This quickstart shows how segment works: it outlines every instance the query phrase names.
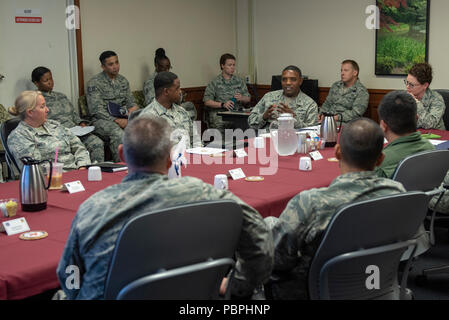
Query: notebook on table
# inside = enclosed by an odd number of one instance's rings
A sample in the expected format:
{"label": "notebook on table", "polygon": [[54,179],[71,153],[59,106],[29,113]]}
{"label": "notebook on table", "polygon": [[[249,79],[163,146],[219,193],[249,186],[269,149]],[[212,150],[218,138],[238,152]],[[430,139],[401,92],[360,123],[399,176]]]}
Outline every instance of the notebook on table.
{"label": "notebook on table", "polygon": [[100,167],[102,172],[115,172],[124,171],[128,169],[127,165],[126,164],[112,163],[104,162],[106,163],[99,163],[88,165],[87,168],[94,166],[96,166]]}

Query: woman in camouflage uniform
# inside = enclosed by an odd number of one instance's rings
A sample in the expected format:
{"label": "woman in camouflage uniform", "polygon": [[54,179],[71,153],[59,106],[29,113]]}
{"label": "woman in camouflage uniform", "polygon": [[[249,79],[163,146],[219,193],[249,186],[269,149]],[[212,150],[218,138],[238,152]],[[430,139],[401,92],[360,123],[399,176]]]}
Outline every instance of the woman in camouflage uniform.
{"label": "woman in camouflage uniform", "polygon": [[16,100],[15,105],[9,109],[9,113],[16,116],[20,116],[21,121],[15,130],[12,131],[8,138],[7,143],[19,166],[23,166],[21,158],[26,157],[30,157],[37,160],[49,160],[53,161],[55,159],[56,149],[58,149],[58,162],[63,163],[63,169],[66,171],[85,167],[91,163],[88,152],[79,139],[68,129],[63,126],[58,122],[53,120],[47,120],[48,110],[43,95],[38,91],[23,91]]}
{"label": "woman in camouflage uniform", "polygon": [[[54,83],[50,69],[43,67],[36,67],[31,74],[33,84],[34,83],[45,99],[48,109],[49,109],[48,118],[59,122],[60,124],[69,129],[76,126],[80,126],[83,127],[90,124],[90,122],[80,118],[79,114],[75,109],[73,105],[65,94],[59,92],[53,91]],[[104,161],[104,144],[102,140],[93,133],[89,133],[80,137],[79,138],[89,152],[92,163],[96,162],[100,163]]]}

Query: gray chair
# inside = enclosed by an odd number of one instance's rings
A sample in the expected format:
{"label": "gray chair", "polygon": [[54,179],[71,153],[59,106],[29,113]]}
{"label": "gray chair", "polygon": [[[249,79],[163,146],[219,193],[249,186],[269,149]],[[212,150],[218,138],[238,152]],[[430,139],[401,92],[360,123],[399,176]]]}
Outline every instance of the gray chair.
{"label": "gray chair", "polygon": [[14,118],[7,120],[1,124],[0,129],[0,135],[1,141],[5,151],[5,158],[8,168],[8,177],[11,179],[18,179],[21,171],[16,161],[7,144],[8,137],[11,132],[17,127],[20,122],[20,118]]}
{"label": "gray chair", "polygon": [[143,214],[127,222],[121,231],[117,240],[106,283],[105,299],[217,299],[221,281],[234,261],[232,261],[241,232],[242,220],[242,212],[240,206],[233,201],[223,200],[188,204],[176,207]]}
{"label": "gray chair", "polygon": [[[427,197],[423,192],[407,192],[368,200],[350,204],[340,209],[333,217],[328,226],[310,267],[308,280],[309,286],[309,294],[311,299],[392,299],[403,299],[407,297],[405,288],[409,267],[405,268],[400,287],[398,280],[398,269],[401,257],[408,247],[416,247],[415,241],[411,239],[426,215]],[[380,288],[370,290],[366,284],[370,274],[366,272],[369,266],[378,267]]]}
{"label": "gray chair", "polygon": [[435,91],[441,94],[444,100],[445,104],[446,107],[445,112],[443,115],[443,119],[446,130],[449,130],[449,90],[445,89],[436,89]]}
{"label": "gray chair", "polygon": [[218,299],[218,288],[225,272],[234,266],[234,260],[230,258],[223,258],[221,259],[213,260],[170,270],[161,270],[154,274],[144,277],[138,279],[125,286],[119,293],[117,300],[139,300],[144,298],[150,300],[177,300],[194,299],[198,300],[209,299]]}
{"label": "gray chair", "polygon": [[[402,181],[407,190],[419,190],[428,191],[439,187],[449,169],[449,150],[437,150],[439,151],[428,152],[408,157],[401,162],[402,168],[397,167],[396,171],[399,181]],[[430,241],[431,245],[435,245],[435,223],[440,222],[447,222],[449,219],[448,215],[439,214],[435,211],[433,211],[431,216],[429,225]],[[422,275],[416,278],[417,283],[424,284],[427,279],[426,276],[443,273],[449,273],[449,265],[427,268],[422,271]],[[435,192],[443,192],[445,189],[440,189]]]}
{"label": "gray chair", "polygon": [[[438,189],[443,181],[444,178],[449,170],[449,150],[437,150],[433,151],[429,151],[416,154],[407,157],[400,162],[395,171],[392,178],[394,180],[402,183],[407,191],[419,191],[428,192],[429,198],[435,194],[439,194],[445,190],[441,188]],[[430,242],[433,246],[435,242],[434,229],[435,211],[430,218]]]}

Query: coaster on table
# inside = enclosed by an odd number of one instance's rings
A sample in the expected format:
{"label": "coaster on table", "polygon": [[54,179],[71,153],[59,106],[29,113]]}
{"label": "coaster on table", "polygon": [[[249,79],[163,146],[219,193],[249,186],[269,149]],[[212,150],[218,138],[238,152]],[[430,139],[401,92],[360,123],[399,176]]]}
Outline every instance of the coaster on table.
{"label": "coaster on table", "polygon": [[23,240],[37,240],[45,238],[49,235],[48,234],[46,231],[30,231],[32,232],[28,232],[21,234],[19,238]]}
{"label": "coaster on table", "polygon": [[245,180],[251,182],[259,182],[264,181],[264,177],[258,176],[249,176],[251,177],[246,177]]}

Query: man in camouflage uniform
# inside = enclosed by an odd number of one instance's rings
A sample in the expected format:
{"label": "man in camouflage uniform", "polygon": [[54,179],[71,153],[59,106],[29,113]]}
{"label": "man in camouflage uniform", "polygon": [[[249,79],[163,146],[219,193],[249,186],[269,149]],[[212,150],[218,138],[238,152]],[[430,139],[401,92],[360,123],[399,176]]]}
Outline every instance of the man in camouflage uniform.
{"label": "man in camouflage uniform", "polygon": [[[407,157],[414,154],[426,151],[434,150],[435,148],[428,140],[421,137],[421,133],[416,131],[417,121],[416,117],[417,109],[416,103],[412,96],[403,91],[393,91],[384,96],[379,106],[378,111],[380,125],[389,144],[384,148],[383,152],[385,156],[383,163],[376,168],[375,172],[379,177],[392,178],[397,167],[400,162]],[[415,255],[416,257],[426,251],[430,248],[430,241],[428,233],[425,230],[424,225],[421,226],[414,238],[417,240],[417,248]],[[406,253],[407,254],[403,259],[410,254]]]}
{"label": "man in camouflage uniform", "polygon": [[438,92],[434,91],[429,88],[433,78],[432,71],[432,67],[426,63],[421,63],[415,65],[411,68],[405,81],[407,92],[413,96],[417,103],[418,124],[417,122],[417,128],[446,130],[443,119],[443,116],[446,108],[443,97]]}
{"label": "man in camouflage uniform", "polygon": [[227,121],[223,121],[221,117],[217,114],[220,112],[241,109],[244,105],[249,103],[251,98],[244,80],[235,75],[235,57],[231,54],[223,54],[220,59],[220,65],[222,73],[209,83],[205,91],[203,99],[204,104],[206,107],[206,119],[210,130],[211,129],[219,129],[224,138],[224,129],[235,129],[234,123]]}
{"label": "man in camouflage uniform", "polygon": [[[71,102],[65,94],[53,91],[54,86],[54,82],[51,71],[45,67],[36,67],[32,73],[32,80],[45,99],[47,107],[49,108],[48,118],[57,121],[65,127],[69,129],[76,126],[84,126],[89,125],[89,121],[81,119],[77,110],[73,106]],[[89,134],[79,137],[89,152],[92,163],[104,161],[104,145],[102,140],[90,132]]]}
{"label": "man in camouflage uniform", "polygon": [[[155,98],[154,81],[155,78],[159,72],[170,71],[168,70],[156,70],[158,71],[154,72],[144,84],[143,91],[145,98],[145,104],[146,106],[153,102],[154,98]],[[183,108],[187,111],[192,121],[195,121],[197,117],[197,112],[195,106],[192,102],[188,101],[183,101],[184,97],[185,99],[185,94],[182,94],[180,105]]]}
{"label": "man in camouflage uniform", "polygon": [[253,109],[248,119],[249,126],[255,129],[269,128],[271,122],[275,119],[282,113],[288,113],[292,114],[295,120],[294,127],[297,129],[315,125],[317,122],[318,108],[315,101],[300,90],[300,87],[303,81],[301,72],[299,68],[295,66],[287,66],[282,73],[282,90],[279,90],[267,93],[257,104]]}
{"label": "man in camouflage uniform", "polygon": [[[178,136],[183,135],[187,136],[190,142],[188,145],[194,146],[196,147],[201,146],[201,139],[196,126],[191,120],[187,111],[178,105],[181,97],[180,80],[176,74],[169,72],[159,72],[155,79],[154,85],[156,96],[150,104],[146,108],[142,110],[139,116],[152,116],[161,117],[168,121],[173,130],[177,130],[179,132]],[[194,142],[194,136],[198,138]]]}
{"label": "man in camouflage uniform", "polygon": [[47,120],[41,127],[35,128],[26,123],[26,121],[21,121],[17,127],[8,137],[8,146],[21,170],[23,165],[21,158],[26,157],[30,157],[36,160],[47,160],[54,161],[56,153],[56,148],[58,148],[58,163],[63,163],[63,171],[73,170],[85,167],[91,163],[88,151],[78,138],[68,129],[60,125],[59,122],[52,120]]}
{"label": "man in camouflage uniform", "polygon": [[[239,241],[236,252],[237,261],[234,279],[231,283],[231,293],[236,296],[250,296],[254,288],[265,281],[271,272],[273,255],[272,239],[267,227],[258,212],[243,202],[227,190],[218,190],[196,178],[188,177],[169,180],[167,174],[170,163],[170,151],[172,144],[170,140],[170,126],[163,118],[143,117],[131,121],[125,130],[123,142],[119,150],[120,156],[128,164],[129,172],[120,184],[108,187],[92,196],[81,205],[73,221],[69,236],[57,270],[59,281],[68,299],[103,299],[108,270],[119,232],[128,221],[141,214],[148,212],[200,201],[228,199],[236,201],[243,209],[243,222]],[[70,265],[80,266],[80,290],[70,290],[65,286],[68,275],[65,270]]]}
{"label": "man in camouflage uniform", "polygon": [[398,164],[406,157],[424,151],[434,150],[435,148],[428,140],[421,137],[421,133],[416,130],[416,115],[417,109],[416,104],[412,96],[403,91],[393,91],[384,96],[379,106],[378,110],[380,125],[389,143],[384,149],[385,159],[381,165],[376,168],[376,173],[381,177],[392,178]]}
{"label": "man in camouflage uniform", "polygon": [[382,149],[384,136],[378,125],[370,119],[363,118],[355,120],[347,125],[342,132],[339,143],[336,147],[336,156],[340,163],[341,174],[326,188],[313,189],[302,192],[290,200],[285,209],[278,219],[271,217],[264,219],[271,227],[275,249],[275,264],[273,270],[273,279],[277,279],[270,285],[273,298],[278,299],[308,299],[308,273],[314,256],[321,242],[323,234],[334,214],[343,206],[355,202],[406,191],[401,184],[392,180],[377,177],[372,170],[383,160]]}
{"label": "man in camouflage uniform", "polygon": [[[369,94],[367,90],[360,81],[358,77],[359,73],[359,66],[354,60],[346,60],[342,62],[341,69],[341,80],[334,83],[331,88],[325,102],[321,107],[320,112],[334,114],[337,121],[342,117],[343,123],[347,123],[356,118],[362,117],[367,109],[369,100]],[[323,116],[320,114],[319,120],[321,121]],[[339,112],[342,115],[335,115]]]}
{"label": "man in camouflage uniform", "polygon": [[129,113],[138,109],[130,89],[129,83],[126,78],[119,74],[120,66],[118,59],[117,54],[111,51],[105,51],[100,56],[100,60],[104,71],[94,76],[88,83],[86,97],[89,111],[93,118],[93,123],[96,128],[98,134],[103,137],[109,139],[109,144],[114,162],[120,161],[117,151],[118,146],[121,142],[123,130],[128,123],[128,119],[120,118],[116,118],[110,115],[108,111],[108,103],[112,102],[127,108]]}

